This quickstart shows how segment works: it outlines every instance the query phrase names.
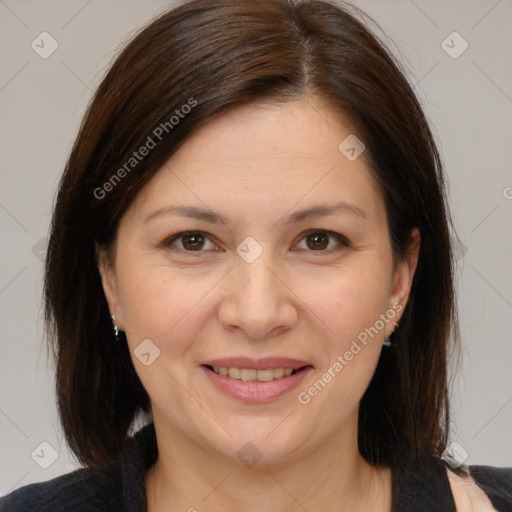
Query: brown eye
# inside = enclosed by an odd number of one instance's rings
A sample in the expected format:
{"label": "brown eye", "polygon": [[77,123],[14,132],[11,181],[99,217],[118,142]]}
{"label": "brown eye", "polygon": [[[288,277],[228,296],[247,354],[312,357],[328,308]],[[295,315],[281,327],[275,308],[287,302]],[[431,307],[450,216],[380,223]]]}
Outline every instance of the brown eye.
{"label": "brown eye", "polygon": [[329,236],[324,233],[313,233],[306,237],[308,248],[315,250],[323,250],[328,246],[329,242]]}
{"label": "brown eye", "polygon": [[200,249],[204,246],[204,236],[198,233],[199,234],[188,234],[182,236],[182,241],[183,247],[187,250],[192,250],[192,251]]}
{"label": "brown eye", "polygon": [[163,241],[161,245],[168,249],[191,253],[192,252],[204,252],[209,249],[215,249],[215,245],[208,236],[201,232],[180,232]]}
{"label": "brown eye", "polygon": [[[298,247],[301,249],[311,252],[323,252],[328,253],[335,250],[339,250],[345,247],[349,247],[350,245],[349,241],[342,235],[334,232],[322,230],[315,230],[305,233]],[[300,244],[305,243],[305,247],[300,247]]]}

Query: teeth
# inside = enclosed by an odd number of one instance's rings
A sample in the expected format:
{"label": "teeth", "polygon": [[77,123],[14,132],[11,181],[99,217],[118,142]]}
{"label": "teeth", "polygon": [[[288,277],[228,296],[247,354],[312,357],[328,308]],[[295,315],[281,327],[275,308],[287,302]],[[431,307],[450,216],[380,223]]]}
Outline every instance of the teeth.
{"label": "teeth", "polygon": [[213,371],[217,374],[230,377],[230,378],[247,382],[256,381],[266,382],[282,378],[285,376],[289,376],[293,373],[294,369],[290,368],[278,368],[261,370],[249,369],[244,369],[233,367],[227,368],[214,366]]}
{"label": "teeth", "polygon": [[274,370],[272,369],[267,369],[265,370],[256,370],[258,371],[253,370],[256,374],[255,376],[258,381],[270,381],[274,380]]}
{"label": "teeth", "polygon": [[282,378],[285,374],[285,369],[283,368],[277,368],[273,370],[274,376],[273,374],[274,378]]}
{"label": "teeth", "polygon": [[228,371],[228,376],[231,378],[239,380],[241,377],[240,373],[241,373],[240,369],[239,368],[231,367]]}

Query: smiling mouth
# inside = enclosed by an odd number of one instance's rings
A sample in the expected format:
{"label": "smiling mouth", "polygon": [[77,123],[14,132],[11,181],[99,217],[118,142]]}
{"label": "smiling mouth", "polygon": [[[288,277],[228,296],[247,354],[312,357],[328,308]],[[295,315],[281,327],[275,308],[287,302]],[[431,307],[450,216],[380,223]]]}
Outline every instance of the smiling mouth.
{"label": "smiling mouth", "polygon": [[311,367],[310,365],[305,366],[298,368],[285,368],[281,367],[268,369],[251,369],[232,367],[224,367],[207,365],[203,365],[204,367],[217,374],[235,380],[240,380],[246,382],[258,381],[261,382],[268,382],[285,378]]}

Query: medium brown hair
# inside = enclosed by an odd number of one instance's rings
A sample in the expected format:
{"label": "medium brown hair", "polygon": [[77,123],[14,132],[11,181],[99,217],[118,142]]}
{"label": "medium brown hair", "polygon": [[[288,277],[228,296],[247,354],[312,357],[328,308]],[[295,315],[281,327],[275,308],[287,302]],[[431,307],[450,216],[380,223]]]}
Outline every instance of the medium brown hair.
{"label": "medium brown hair", "polygon": [[[120,219],[139,191],[183,143],[206,123],[236,107],[264,100],[289,101],[312,95],[327,100],[330,105],[349,116],[366,148],[365,155],[384,195],[394,261],[402,261],[414,226],[421,231],[421,250],[409,298],[398,329],[393,333],[394,348],[383,350],[377,369],[359,407],[359,451],[370,463],[390,465],[408,455],[440,455],[446,446],[449,423],[447,364],[450,342],[458,339],[450,232],[451,224],[440,157],[423,111],[401,68],[384,45],[363,23],[364,15],[353,6],[322,1],[262,0],[193,0],[173,8],[150,23],[119,54],[100,85],[87,110],[61,180],[53,216],[45,272],[45,301],[49,343],[55,356],[58,409],[67,443],[80,462],[91,467],[105,464],[118,456],[138,411],[150,412],[150,400],[134,369],[126,341],[115,342],[97,266],[95,244],[111,249]],[[145,157],[125,166],[150,136],[157,142]],[[165,136],[156,141],[155,130],[165,125]]]}

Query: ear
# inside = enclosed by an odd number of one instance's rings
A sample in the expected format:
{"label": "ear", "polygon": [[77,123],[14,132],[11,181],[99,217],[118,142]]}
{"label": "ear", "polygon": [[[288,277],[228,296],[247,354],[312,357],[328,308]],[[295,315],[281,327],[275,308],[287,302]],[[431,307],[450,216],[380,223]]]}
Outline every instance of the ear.
{"label": "ear", "polygon": [[[419,255],[421,241],[421,237],[419,229],[415,227],[411,233],[411,239],[404,258],[397,266],[394,273],[390,294],[390,299],[389,307],[392,308],[393,304],[399,304],[403,307],[400,311],[404,310],[408,300],[414,276],[417,266]],[[399,313],[395,321],[398,323],[402,313]]]}
{"label": "ear", "polygon": [[96,258],[98,270],[101,278],[104,294],[108,304],[110,315],[116,315],[116,322],[120,330],[123,330],[121,326],[122,321],[119,316],[118,299],[116,276],[111,254],[103,247],[96,243],[95,246]]}

